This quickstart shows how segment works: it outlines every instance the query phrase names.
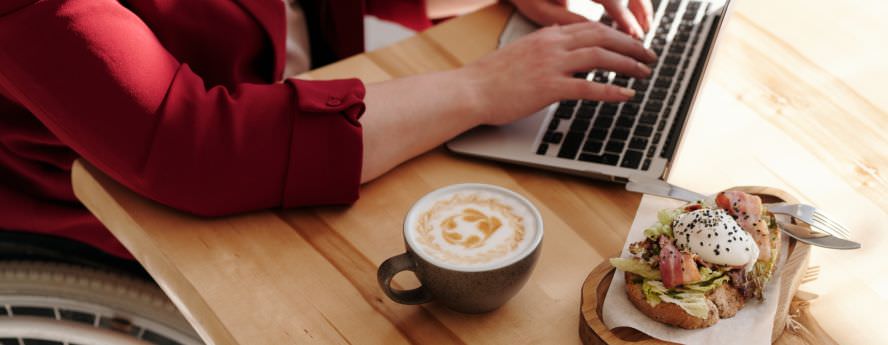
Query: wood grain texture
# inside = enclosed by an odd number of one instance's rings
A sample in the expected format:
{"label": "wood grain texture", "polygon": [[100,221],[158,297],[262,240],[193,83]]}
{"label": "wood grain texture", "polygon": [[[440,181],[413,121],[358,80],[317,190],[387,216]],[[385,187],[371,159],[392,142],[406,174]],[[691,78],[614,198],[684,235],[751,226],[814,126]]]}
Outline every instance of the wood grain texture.
{"label": "wood grain texture", "polygon": [[[352,206],[257,212],[235,217],[207,219],[183,214],[139,197],[85,164],[76,164],[73,177],[76,195],[137,257],[209,344],[401,344],[405,343],[482,344],[578,344],[577,319],[581,285],[591,270],[621,247],[641,198],[617,185],[504,164],[456,156],[439,148],[405,163],[361,189],[361,199]],[[832,336],[838,343],[888,343],[881,316],[888,307],[888,267],[882,263],[888,245],[883,224],[888,224],[887,186],[881,172],[888,168],[886,100],[877,98],[885,80],[884,49],[877,44],[888,29],[888,21],[867,21],[868,30],[857,30],[858,22],[888,10],[888,4],[876,1],[849,2],[788,0],[783,1],[747,0],[738,3],[700,96],[670,180],[705,193],[737,185],[773,185],[832,213],[855,230],[854,239],[864,242],[863,250],[852,252],[812,250],[812,264],[821,266],[821,278],[801,287],[813,297],[792,306],[801,319],[816,319],[820,325],[792,335],[802,337]],[[415,200],[438,187],[461,182],[479,182],[500,185],[527,196],[542,212],[546,231],[540,263],[524,289],[501,309],[484,315],[461,315],[435,305],[405,306],[390,302],[376,286],[375,269],[383,260],[404,251],[401,228],[404,215]],[[405,41],[307,73],[302,77],[314,79],[357,77],[369,82],[458,67],[492,51],[511,8],[498,4],[445,23]],[[404,286],[416,283],[399,275],[395,282]],[[821,27],[802,26],[826,23],[832,29],[821,35]]]}

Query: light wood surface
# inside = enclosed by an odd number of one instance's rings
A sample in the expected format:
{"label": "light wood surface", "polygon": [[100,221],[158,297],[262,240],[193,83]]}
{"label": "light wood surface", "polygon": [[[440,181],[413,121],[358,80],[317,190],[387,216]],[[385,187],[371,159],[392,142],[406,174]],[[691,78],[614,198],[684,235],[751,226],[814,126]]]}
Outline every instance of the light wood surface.
{"label": "light wood surface", "polygon": [[[78,162],[73,172],[75,193],[139,259],[209,344],[402,344],[406,343],[477,344],[579,344],[577,329],[580,288],[589,271],[620,249],[639,202],[639,195],[623,191],[620,186],[526,168],[455,156],[439,148],[406,163],[361,189],[361,199],[352,206],[262,212],[218,219],[197,218],[158,205],[133,194],[92,168]],[[854,229],[854,239],[863,242],[863,249],[852,253],[814,249],[810,265],[821,266],[819,278],[804,285],[811,313],[798,316],[816,319],[836,342],[852,344],[888,344],[883,315],[888,308],[888,267],[885,263],[888,184],[880,172],[888,168],[888,119],[882,83],[887,79],[883,43],[888,27],[888,5],[878,1],[743,0],[737,4],[717,54],[669,180],[706,193],[737,185],[770,185],[790,191],[801,200],[820,206]],[[388,301],[376,284],[376,266],[388,257],[404,252],[400,223],[413,201],[435,188],[459,182],[492,183],[516,190],[536,204],[544,217],[546,234],[540,262],[527,286],[503,308],[485,315],[461,315],[435,305],[405,306]],[[510,8],[499,5],[445,23],[406,41],[311,72],[306,78],[360,77],[369,82],[460,66],[492,51]],[[416,283],[408,276],[395,279],[404,288]]]}

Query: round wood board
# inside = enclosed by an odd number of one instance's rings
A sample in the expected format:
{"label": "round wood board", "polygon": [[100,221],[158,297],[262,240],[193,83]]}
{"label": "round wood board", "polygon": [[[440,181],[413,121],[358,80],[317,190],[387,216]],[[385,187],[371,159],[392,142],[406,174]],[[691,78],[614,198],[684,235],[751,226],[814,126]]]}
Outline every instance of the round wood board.
{"label": "round wood board", "polygon": [[[784,235],[783,240],[789,240],[787,261],[780,269],[781,278],[780,295],[773,329],[772,342],[778,344],[827,344],[834,343],[807,312],[807,302],[794,298],[807,268],[810,255],[810,246],[796,241]],[[643,333],[631,328],[621,327],[611,330],[602,322],[602,306],[615,270],[606,260],[594,269],[585,280],[582,289],[579,329],[580,338],[584,344],[672,344],[667,342],[652,338]],[[773,202],[781,200],[796,202],[796,200],[783,191],[770,188],[744,187],[737,187],[733,190],[740,190],[761,196],[765,202]],[[795,316],[793,322],[802,329],[804,334],[797,334],[793,332],[786,332],[788,319],[791,309]]]}

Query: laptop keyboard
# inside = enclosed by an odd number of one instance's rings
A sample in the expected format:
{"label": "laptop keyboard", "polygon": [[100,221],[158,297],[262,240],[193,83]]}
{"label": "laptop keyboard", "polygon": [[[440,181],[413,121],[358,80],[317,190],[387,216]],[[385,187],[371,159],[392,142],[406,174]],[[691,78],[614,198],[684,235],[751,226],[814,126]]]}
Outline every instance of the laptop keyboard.
{"label": "laptop keyboard", "polygon": [[[708,2],[680,0],[664,1],[653,0],[655,14],[652,29],[645,38],[645,44],[659,56],[659,60],[649,65],[654,73],[647,79],[636,79],[629,76],[607,71],[594,71],[587,73],[576,73],[574,77],[631,88],[637,92],[634,98],[624,103],[609,103],[585,100],[565,100],[560,102],[543,131],[536,154],[616,166],[633,169],[649,170],[654,157],[671,158],[690,103],[682,96],[686,90],[693,89],[700,74],[695,62],[703,46],[708,44],[710,30],[704,26]],[[607,25],[615,25],[606,16],[601,22]]]}

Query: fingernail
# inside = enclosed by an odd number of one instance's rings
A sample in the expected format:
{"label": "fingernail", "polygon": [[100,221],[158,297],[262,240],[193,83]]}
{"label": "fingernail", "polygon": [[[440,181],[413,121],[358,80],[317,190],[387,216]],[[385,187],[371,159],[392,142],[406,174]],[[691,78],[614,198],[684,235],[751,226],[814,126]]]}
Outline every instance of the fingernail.
{"label": "fingernail", "polygon": [[634,96],[636,93],[636,91],[632,89],[628,88],[620,88],[619,93],[629,98],[634,97]]}
{"label": "fingernail", "polygon": [[637,65],[640,70],[646,75],[650,75],[652,72],[652,70],[646,65],[639,62],[637,62]]}
{"label": "fingernail", "polygon": [[657,54],[653,51],[649,49],[646,49],[646,52],[650,60],[655,60],[658,58]]}

